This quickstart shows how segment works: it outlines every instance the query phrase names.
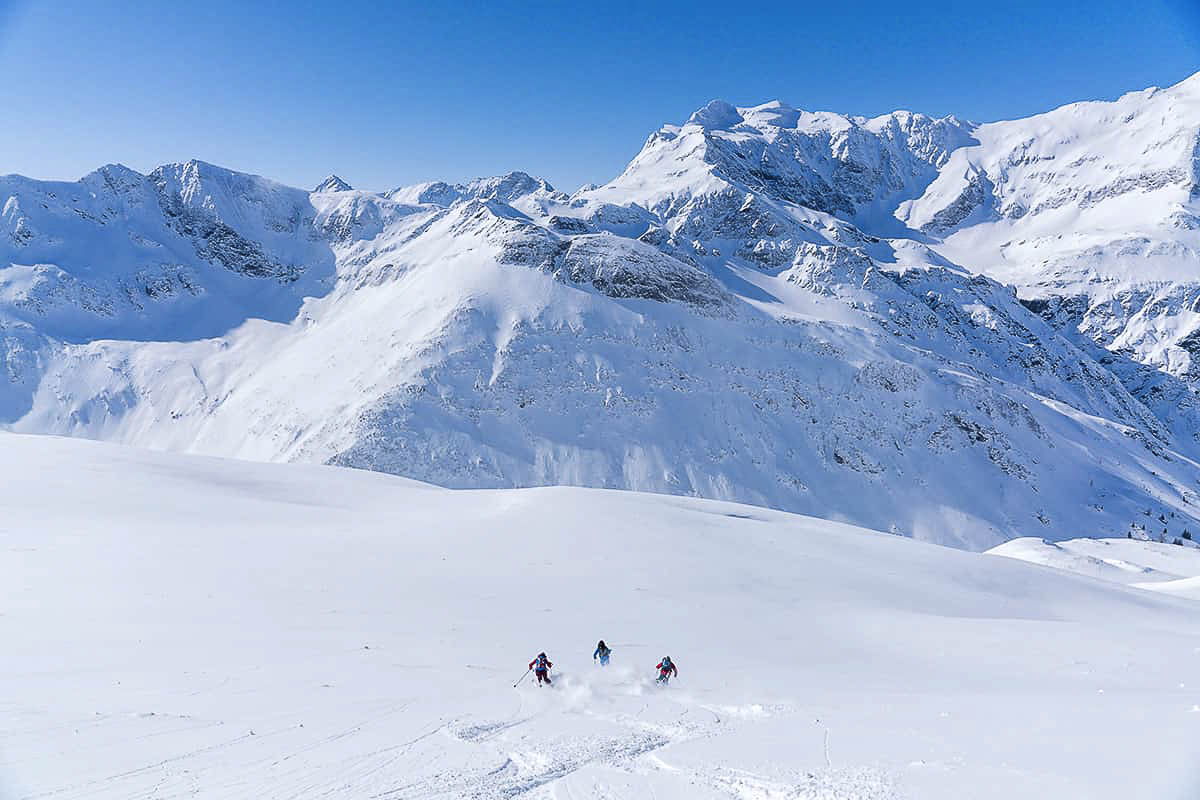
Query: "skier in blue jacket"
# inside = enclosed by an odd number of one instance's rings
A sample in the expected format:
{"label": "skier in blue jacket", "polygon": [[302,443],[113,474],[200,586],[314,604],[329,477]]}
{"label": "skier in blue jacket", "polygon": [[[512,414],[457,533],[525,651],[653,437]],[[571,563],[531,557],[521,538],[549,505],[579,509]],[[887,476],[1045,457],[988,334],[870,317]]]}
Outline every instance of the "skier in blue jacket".
{"label": "skier in blue jacket", "polygon": [[593,655],[594,662],[598,659],[601,666],[608,666],[610,655],[612,651],[605,643],[603,640],[600,640]]}

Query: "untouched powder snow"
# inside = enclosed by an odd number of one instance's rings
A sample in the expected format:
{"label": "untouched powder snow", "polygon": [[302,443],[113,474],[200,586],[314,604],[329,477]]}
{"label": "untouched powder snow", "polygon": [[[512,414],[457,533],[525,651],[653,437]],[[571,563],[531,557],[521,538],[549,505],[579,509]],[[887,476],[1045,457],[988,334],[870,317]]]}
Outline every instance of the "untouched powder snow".
{"label": "untouched powder snow", "polygon": [[1187,598],[1194,600],[1200,600],[1200,576],[1171,581],[1131,584],[1137,587],[1170,595]]}
{"label": "untouched powder snow", "polygon": [[[6,589],[0,620],[0,671],[12,687],[0,707],[0,796],[7,798],[568,798],[928,800],[1039,798],[1194,798],[1200,785],[1195,756],[1200,726],[1200,605],[1108,582],[761,508],[687,498],[571,488],[453,491],[375,473],[327,467],[252,463],[144,451],[79,440],[0,434],[0,582]],[[553,689],[513,683],[542,648],[556,664]],[[653,665],[669,653],[681,672],[667,689],[652,686]],[[601,671],[589,659],[599,637],[614,647],[612,666]]]}

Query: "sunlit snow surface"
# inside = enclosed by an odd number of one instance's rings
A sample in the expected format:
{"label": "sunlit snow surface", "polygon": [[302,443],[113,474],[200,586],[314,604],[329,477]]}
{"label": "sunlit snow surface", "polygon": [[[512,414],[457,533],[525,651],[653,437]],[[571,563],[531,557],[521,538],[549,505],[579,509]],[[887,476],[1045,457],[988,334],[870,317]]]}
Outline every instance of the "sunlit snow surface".
{"label": "sunlit snow surface", "polygon": [[[311,466],[260,464],[140,451],[101,443],[0,433],[0,642],[0,797],[11,798],[750,798],[882,799],[1196,797],[1200,706],[1200,604],[1101,580],[754,507],[657,495],[578,489],[450,491],[370,472]],[[512,686],[543,648],[555,663],[555,687]],[[681,672],[666,690],[652,686],[653,665],[669,653]],[[599,637],[614,647],[612,666],[602,671],[589,658]],[[1170,558],[1167,550],[1154,568],[1189,575]]]}
{"label": "sunlit snow surface", "polygon": [[1168,594],[1200,599],[1200,550],[1193,541],[1176,538],[1179,544],[1134,538],[1112,539],[1079,539],[1056,543],[1032,538],[1016,539],[991,549],[989,553],[1014,558]]}

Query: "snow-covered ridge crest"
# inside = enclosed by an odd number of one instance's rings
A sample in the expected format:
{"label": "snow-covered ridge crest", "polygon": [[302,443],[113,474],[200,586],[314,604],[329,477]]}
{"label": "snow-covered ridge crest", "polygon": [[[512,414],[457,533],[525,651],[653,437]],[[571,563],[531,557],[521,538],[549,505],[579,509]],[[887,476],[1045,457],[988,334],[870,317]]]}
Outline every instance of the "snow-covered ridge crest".
{"label": "snow-covered ridge crest", "polygon": [[567,194],[523,171],[461,183],[432,182],[381,193],[359,190],[333,175],[312,193],[196,161],[162,166],[147,175],[109,165],[72,184],[0,176],[0,423],[16,430],[61,433],[167,448],[269,460],[330,462],[402,474],[450,486],[585,485],[695,495],[779,507],[975,549],[1017,536],[1121,535],[1147,509],[1197,527],[1200,431],[1193,366],[1200,291],[1186,267],[1200,247],[1195,191],[1200,119],[1195,79],[1175,87],[1065,107],[1028,120],[979,124],[900,111],[872,119],[796,109],[779,102],[740,107],[714,100],[682,124],[661,127],[615,180]]}
{"label": "snow-covered ridge crest", "polygon": [[874,214],[916,194],[928,184],[953,150],[975,142],[971,135],[975,126],[952,117],[937,120],[902,110],[872,119],[796,109],[777,101],[750,107],[737,107],[716,99],[692,115],[683,127],[668,125],[649,138],[642,152],[610,187],[618,192],[631,192],[645,208],[660,209],[665,199],[683,190],[693,195],[710,191],[720,182],[749,190],[770,192],[773,196],[828,213],[854,218]]}

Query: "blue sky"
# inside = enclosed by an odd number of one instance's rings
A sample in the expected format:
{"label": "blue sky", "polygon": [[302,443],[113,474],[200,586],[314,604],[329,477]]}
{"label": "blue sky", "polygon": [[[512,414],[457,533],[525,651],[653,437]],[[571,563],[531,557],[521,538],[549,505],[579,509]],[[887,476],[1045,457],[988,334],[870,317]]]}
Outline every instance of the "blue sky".
{"label": "blue sky", "polygon": [[334,171],[361,188],[383,189],[427,179],[456,180],[522,168],[568,190],[615,176],[659,124],[679,122],[714,96],[745,106],[777,98],[801,108],[873,115],[901,108],[984,121],[1023,116],[1079,99],[1112,98],[1127,90],[1174,83],[1200,69],[1200,0],[1123,0],[865,2],[793,2],[585,3],[552,2],[463,4],[384,2],[296,3],[211,0],[190,9],[168,2],[0,1],[0,171],[71,180],[106,162],[121,162],[140,170],[193,157],[308,187]]}

